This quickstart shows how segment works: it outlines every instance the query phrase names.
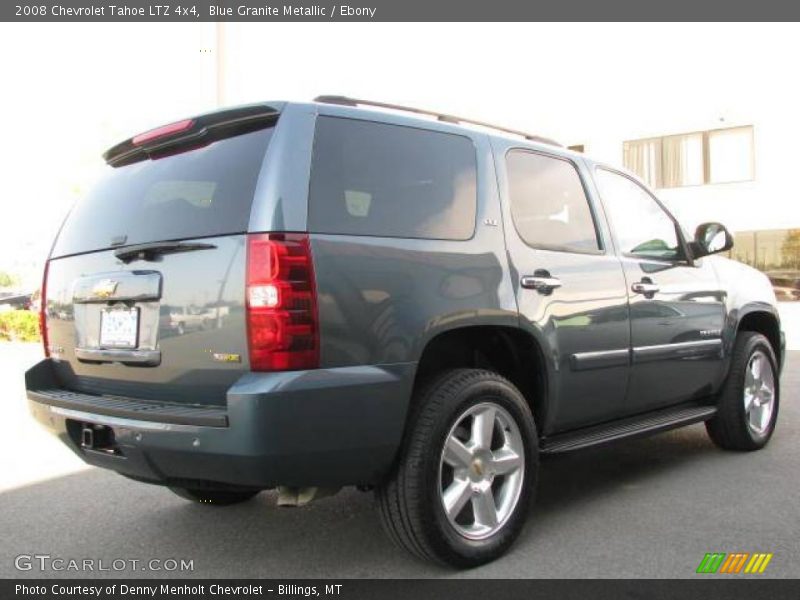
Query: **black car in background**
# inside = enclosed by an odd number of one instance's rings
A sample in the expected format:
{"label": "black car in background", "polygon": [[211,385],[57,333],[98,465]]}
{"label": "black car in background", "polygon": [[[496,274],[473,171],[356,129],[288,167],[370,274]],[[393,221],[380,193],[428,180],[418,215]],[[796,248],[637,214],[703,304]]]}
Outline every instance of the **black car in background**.
{"label": "black car in background", "polygon": [[30,310],[32,306],[32,294],[19,294],[7,293],[9,294],[0,293],[0,308],[4,307],[9,307],[16,310]]}

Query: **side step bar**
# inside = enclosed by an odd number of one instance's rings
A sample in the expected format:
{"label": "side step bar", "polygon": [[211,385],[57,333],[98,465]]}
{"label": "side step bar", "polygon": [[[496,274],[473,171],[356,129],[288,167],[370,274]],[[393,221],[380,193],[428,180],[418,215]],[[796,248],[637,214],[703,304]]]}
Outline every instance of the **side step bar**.
{"label": "side step bar", "polygon": [[542,440],[540,451],[544,454],[557,454],[603,444],[623,439],[648,435],[707,420],[714,416],[717,411],[716,406],[694,404],[663,410],[587,428],[551,436]]}

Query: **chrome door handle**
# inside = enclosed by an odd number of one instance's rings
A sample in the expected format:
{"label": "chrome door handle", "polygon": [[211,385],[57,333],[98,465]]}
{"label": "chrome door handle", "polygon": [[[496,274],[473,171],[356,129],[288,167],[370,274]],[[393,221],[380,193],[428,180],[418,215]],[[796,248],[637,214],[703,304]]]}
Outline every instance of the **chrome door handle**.
{"label": "chrome door handle", "polygon": [[646,295],[644,296],[650,298],[661,289],[658,285],[649,280],[644,280],[644,279],[640,282],[636,282],[632,284],[631,288],[634,293]]}
{"label": "chrome door handle", "polygon": [[528,289],[533,289],[542,294],[550,294],[552,290],[561,287],[562,283],[560,279],[550,276],[548,273],[539,275],[535,274],[532,276],[523,276],[521,279],[521,287]]}

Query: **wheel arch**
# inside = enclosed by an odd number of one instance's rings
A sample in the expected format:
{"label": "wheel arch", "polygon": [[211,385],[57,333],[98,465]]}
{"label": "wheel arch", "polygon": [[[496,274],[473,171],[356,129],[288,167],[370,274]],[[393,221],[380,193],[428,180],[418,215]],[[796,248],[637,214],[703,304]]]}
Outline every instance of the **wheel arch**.
{"label": "wheel arch", "polygon": [[417,366],[413,386],[412,404],[409,411],[409,416],[413,411],[416,392],[437,374],[447,369],[462,368],[481,368],[495,371],[510,381],[521,391],[531,409],[539,434],[546,420],[549,403],[549,381],[546,357],[542,345],[532,334],[517,327],[502,325],[474,325],[449,329],[433,336],[422,349]]}
{"label": "wheel arch", "polygon": [[741,331],[749,331],[762,334],[768,339],[778,361],[779,368],[782,368],[784,357],[784,342],[780,324],[780,317],[776,308],[770,305],[759,303],[747,305],[739,312],[735,331],[737,336]]}

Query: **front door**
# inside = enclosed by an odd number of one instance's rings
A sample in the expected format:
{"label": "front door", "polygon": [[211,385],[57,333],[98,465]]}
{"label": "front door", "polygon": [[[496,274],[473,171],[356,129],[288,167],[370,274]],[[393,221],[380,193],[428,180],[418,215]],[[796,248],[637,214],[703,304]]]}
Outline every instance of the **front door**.
{"label": "front door", "polygon": [[500,182],[506,202],[504,214],[506,236],[522,325],[538,337],[549,364],[548,408],[541,426],[547,434],[609,420],[622,415],[629,369],[629,328],[626,286],[620,261],[607,243],[585,192],[582,167],[565,158],[523,149],[510,149],[500,161]]}
{"label": "front door", "polygon": [[687,260],[687,251],[676,221],[648,191],[632,179],[618,172],[600,168],[596,172],[596,182],[613,230],[624,269],[630,306],[632,361],[630,381],[626,403],[629,413],[641,412],[709,395],[722,367],[722,334],[725,319],[724,294],[711,264],[706,260]]}

